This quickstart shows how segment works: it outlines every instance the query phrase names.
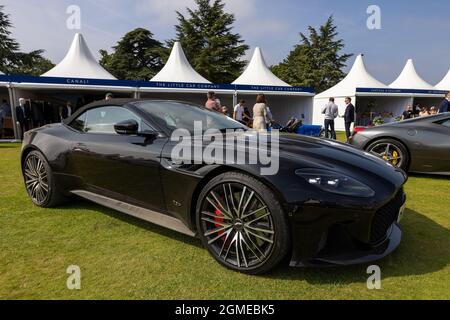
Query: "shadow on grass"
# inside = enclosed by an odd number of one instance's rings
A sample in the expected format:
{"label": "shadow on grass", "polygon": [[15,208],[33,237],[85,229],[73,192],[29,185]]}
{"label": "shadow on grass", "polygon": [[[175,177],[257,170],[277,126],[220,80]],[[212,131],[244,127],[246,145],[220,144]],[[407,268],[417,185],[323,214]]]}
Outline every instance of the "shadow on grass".
{"label": "shadow on grass", "polygon": [[185,244],[192,245],[201,248],[202,246],[200,240],[163,227],[157,225],[134,217],[90,202],[82,199],[75,199],[71,202],[64,206],[59,207],[58,209],[63,211],[66,210],[70,211],[73,210],[92,210],[104,214],[128,224],[144,229],[150,232],[156,233],[165,237],[181,242]]}
{"label": "shadow on grass", "polygon": [[[439,271],[446,267],[450,264],[450,249],[448,245],[450,240],[450,231],[422,214],[407,208],[402,226],[404,232],[402,242],[397,250],[391,255],[381,260],[369,264],[343,267],[311,268],[293,268],[286,265],[282,265],[272,272],[261,277],[277,280],[304,280],[312,284],[347,284],[367,281],[368,275],[366,270],[369,265],[380,265],[384,279],[392,277],[427,274]],[[96,211],[121,221],[180,242],[184,245],[202,247],[200,240],[179,233],[110,209],[82,200],[76,200],[72,203],[58,209],[69,210],[79,209]]]}
{"label": "shadow on grass", "polygon": [[410,177],[419,178],[425,178],[439,180],[450,180],[450,176],[440,175],[426,174],[413,173],[409,174]]}
{"label": "shadow on grass", "polygon": [[369,276],[366,271],[369,265],[376,265],[380,266],[383,279],[394,277],[404,276],[423,275],[439,271],[447,267],[450,263],[450,231],[422,214],[412,210],[407,209],[405,213],[405,219],[402,224],[403,234],[402,242],[397,250],[389,256],[381,260],[364,265],[341,267],[317,268],[302,268],[280,267],[270,275],[266,276],[267,278],[291,280],[305,280],[310,283],[315,284],[348,284],[358,282],[365,282]]}

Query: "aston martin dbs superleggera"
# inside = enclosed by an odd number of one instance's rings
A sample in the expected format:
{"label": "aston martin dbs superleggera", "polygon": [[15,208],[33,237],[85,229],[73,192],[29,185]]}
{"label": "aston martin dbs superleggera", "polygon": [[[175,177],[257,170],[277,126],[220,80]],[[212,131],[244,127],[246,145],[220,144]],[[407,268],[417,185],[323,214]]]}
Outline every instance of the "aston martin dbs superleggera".
{"label": "aston martin dbs superleggera", "polygon": [[289,255],[292,266],[322,265],[344,265],[362,263],[382,258],[394,251],[400,243],[402,233],[398,223],[402,215],[406,199],[403,186],[407,178],[403,171],[374,156],[336,142],[296,135],[279,134],[279,171],[271,175],[261,175],[261,164],[214,164],[203,162],[188,165],[173,160],[172,153],[177,144],[171,137],[177,128],[192,132],[194,122],[201,123],[207,128],[234,130],[236,138],[257,134],[228,117],[191,104],[172,101],[128,100],[112,100],[91,104],[82,108],[63,123],[50,125],[27,132],[24,137],[21,161],[26,189],[33,203],[42,207],[55,206],[76,195],[99,204],[200,239],[211,255],[221,264],[236,271],[252,274],[264,273],[272,269]]}
{"label": "aston martin dbs superleggera", "polygon": [[406,171],[420,173],[450,175],[450,113],[446,113],[437,115],[412,119],[396,123],[393,123],[371,128],[364,129],[353,136],[350,143],[359,148],[375,155]]}

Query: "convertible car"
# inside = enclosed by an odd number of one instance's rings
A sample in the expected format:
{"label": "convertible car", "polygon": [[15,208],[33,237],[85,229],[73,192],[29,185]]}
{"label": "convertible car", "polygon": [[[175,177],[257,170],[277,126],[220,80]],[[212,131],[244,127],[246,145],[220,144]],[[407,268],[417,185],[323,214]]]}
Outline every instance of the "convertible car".
{"label": "convertible car", "polygon": [[450,112],[433,116],[417,118],[396,123],[388,124],[372,128],[363,129],[353,136],[350,143],[358,148],[373,154],[406,171],[420,173],[450,175]]}
{"label": "convertible car", "polygon": [[[279,134],[279,171],[271,175],[261,175],[261,164],[208,164],[204,162],[193,164],[180,163],[172,158],[173,150],[177,145],[171,137],[176,128],[195,133],[194,122],[201,122],[205,128],[235,130],[235,137],[251,136],[257,133],[225,116],[188,103],[169,101],[133,100],[113,100],[99,102],[83,107],[63,123],[50,125],[27,132],[24,137],[21,161],[25,186],[33,203],[41,207],[52,207],[78,196],[96,203],[200,239],[211,255],[225,267],[248,274],[266,273],[288,257],[292,266],[335,265],[347,265],[368,262],[382,258],[394,251],[400,243],[402,232],[399,226],[406,200],[403,187],[407,178],[403,171],[374,156],[343,144],[299,135]],[[203,141],[202,134],[197,132],[196,139]]]}

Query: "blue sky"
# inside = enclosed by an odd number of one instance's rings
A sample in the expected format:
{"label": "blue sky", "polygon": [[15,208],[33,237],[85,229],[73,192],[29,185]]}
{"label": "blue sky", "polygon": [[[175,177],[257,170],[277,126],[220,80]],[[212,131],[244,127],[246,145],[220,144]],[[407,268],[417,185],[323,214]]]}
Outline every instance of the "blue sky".
{"label": "blue sky", "polygon": [[[225,0],[226,10],[236,15],[235,30],[240,33],[250,47],[261,46],[268,64],[275,64],[282,60],[299,40],[299,32],[306,32],[308,25],[318,26],[324,23],[329,15],[333,14],[341,36],[346,42],[345,52],[356,53],[364,53],[369,71],[380,80],[386,83],[392,82],[401,71],[408,58],[413,58],[419,73],[424,79],[433,84],[441,80],[450,68],[450,2],[446,0],[421,1],[349,0],[334,1],[326,0],[305,1],[301,0],[279,0],[275,1],[253,0]],[[66,7],[74,4],[81,7],[82,25],[81,30],[93,52],[97,54],[99,49],[111,47],[127,32],[136,27],[144,27],[152,31],[158,40],[165,40],[173,37],[176,20],[175,9],[184,12],[186,6],[193,7],[193,0],[5,0],[1,0],[14,24],[13,34],[20,42],[24,50],[45,49],[48,57],[57,62],[62,59],[72,39],[74,31],[66,29]],[[378,5],[381,10],[382,30],[368,30],[366,23],[368,16],[366,10],[369,5]]]}

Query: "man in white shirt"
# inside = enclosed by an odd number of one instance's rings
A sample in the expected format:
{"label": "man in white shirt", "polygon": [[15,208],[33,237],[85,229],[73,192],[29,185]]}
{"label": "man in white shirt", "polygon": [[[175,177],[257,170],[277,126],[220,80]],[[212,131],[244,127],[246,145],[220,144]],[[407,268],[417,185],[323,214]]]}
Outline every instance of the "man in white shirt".
{"label": "man in white shirt", "polygon": [[241,100],[238,105],[235,106],[233,115],[233,119],[244,124],[244,115],[245,107],[244,109],[245,104],[245,100]]}

